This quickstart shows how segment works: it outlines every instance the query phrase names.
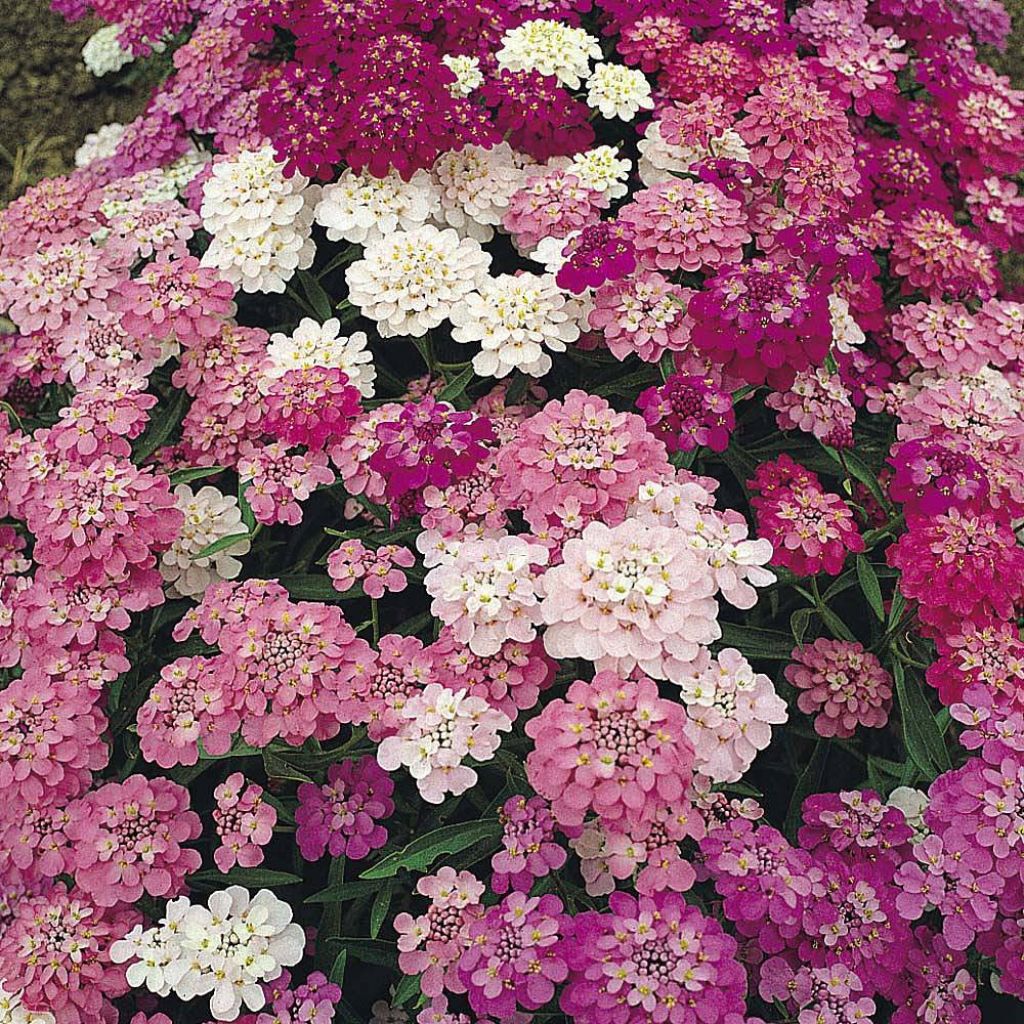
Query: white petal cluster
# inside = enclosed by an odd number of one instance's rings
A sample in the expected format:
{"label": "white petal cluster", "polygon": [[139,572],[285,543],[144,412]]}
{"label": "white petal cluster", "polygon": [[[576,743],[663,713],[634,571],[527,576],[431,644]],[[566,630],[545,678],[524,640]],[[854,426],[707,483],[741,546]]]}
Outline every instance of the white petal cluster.
{"label": "white petal cluster", "polygon": [[614,63],[600,63],[595,68],[587,83],[587,106],[599,111],[605,119],[631,120],[641,110],[654,108],[650,83],[641,70]]}
{"label": "white petal cluster", "polygon": [[829,297],[829,306],[834,346],[840,352],[848,353],[865,342],[866,338],[864,333],[850,312],[847,300],[838,294],[834,292]]}
{"label": "white petal cluster", "polygon": [[637,144],[641,157],[638,164],[638,173],[643,183],[649,187],[660,182],[672,180],[680,174],[685,173],[695,164],[710,157],[749,162],[750,152],[737,132],[731,128],[726,129],[723,134],[711,140],[708,150],[698,146],[681,146],[666,142],[661,133],[661,121],[655,120],[650,123],[644,138]]}
{"label": "white petal cluster", "polygon": [[74,158],[75,166],[81,168],[114,155],[125,131],[125,126],[117,121],[101,126],[97,131],[87,134],[81,146],[76,150]]}
{"label": "white petal cluster", "polygon": [[628,191],[627,182],[632,169],[632,162],[625,158],[620,158],[618,148],[606,145],[602,145],[574,156],[569,169],[579,180],[581,186],[603,193],[613,200],[626,195]]}
{"label": "white petal cluster", "polygon": [[480,343],[482,351],[473,358],[474,371],[481,376],[504,377],[516,369],[537,378],[550,371],[552,360],[547,350],[561,352],[579,338],[583,307],[580,301],[562,292],[551,275],[524,273],[520,275],[503,275],[489,279],[476,291],[469,294],[451,310],[450,319],[454,327],[452,334],[454,340],[463,343]]}
{"label": "white petal cluster", "polygon": [[455,304],[484,283],[491,259],[475,239],[462,239],[454,229],[441,230],[429,223],[410,231],[398,231],[367,246],[362,259],[352,264],[346,273],[350,301],[366,316],[376,321],[382,337],[421,337],[447,319]]}
{"label": "white petal cluster", "polygon": [[456,77],[456,82],[448,87],[450,92],[455,98],[462,98],[468,96],[483,84],[484,78],[479,66],[479,58],[469,55],[453,55],[447,54],[442,57],[442,61]]}
{"label": "white petal cluster", "polygon": [[292,909],[268,890],[260,890],[255,897],[239,885],[211,894],[206,907],[191,904],[186,896],[169,901],[165,916],[157,926],[144,930],[140,924],[111,946],[110,955],[114,963],[133,961],[126,970],[128,984],[136,988],[144,987],[160,997],[172,993],[186,1001],[209,994],[211,1015],[217,1020],[232,1021],[239,1016],[243,1004],[252,1012],[264,1007],[266,1000],[261,982],[277,979],[284,969],[300,962],[306,945],[304,930],[292,921]]}
{"label": "white petal cluster", "polygon": [[570,89],[577,89],[590,73],[589,60],[601,61],[602,53],[598,40],[583,29],[546,19],[534,19],[506,32],[496,58],[499,67],[513,71],[536,71],[545,76],[554,76]]}
{"label": "white petal cluster", "polygon": [[399,229],[411,230],[427,221],[439,211],[440,203],[437,188],[427,172],[419,169],[407,183],[393,170],[385,178],[378,178],[368,173],[358,174],[349,169],[343,172],[338,181],[325,187],[314,213],[315,222],[325,228],[328,239],[366,245]]}
{"label": "white petal cluster", "polygon": [[217,268],[225,278],[248,292],[282,292],[297,269],[307,269],[312,263],[316,249],[311,237],[313,212],[320,195],[320,188],[298,173],[287,179],[283,173],[283,164],[275,159],[273,148],[269,145],[255,151],[241,151],[227,160],[216,162],[204,186],[201,212],[204,228],[215,237],[201,260],[204,266]]}
{"label": "white petal cluster", "polygon": [[359,389],[364,398],[372,398],[375,393],[376,370],[372,360],[372,353],[367,349],[368,339],[364,332],[357,332],[348,337],[340,335],[340,320],[331,318],[321,324],[310,318],[303,318],[291,335],[276,333],[271,335],[267,350],[271,363],[266,372],[267,378],[276,379],[292,370],[319,367],[338,368],[344,371],[353,385]]}
{"label": "white petal cluster", "polygon": [[8,992],[0,979],[0,1024],[55,1024],[55,1018],[51,1013],[31,1010],[22,1005],[21,992]]}
{"label": "white petal cluster", "polygon": [[[175,487],[176,506],[185,516],[178,538],[161,557],[160,571],[173,596],[194,596],[203,593],[208,585],[217,581],[237,578],[243,565],[237,558],[248,553],[250,546],[237,497],[225,495],[214,486],[203,486],[195,493],[187,483]],[[212,544],[234,534],[243,535],[238,541],[209,555],[200,556],[200,552]]]}
{"label": "white petal cluster", "polygon": [[163,175],[176,192],[181,192],[212,159],[212,154],[208,151],[193,146],[167,167],[162,168]]}
{"label": "white petal cluster", "polygon": [[87,40],[82,50],[82,58],[87,69],[97,78],[117,71],[134,60],[132,55],[121,47],[118,38],[122,30],[120,24],[112,23],[100,28]]}
{"label": "white petal cluster", "polygon": [[438,185],[442,220],[463,235],[485,243],[493,238],[495,227],[500,225],[511,198],[524,183],[525,174],[510,146],[504,142],[491,149],[473,145],[442,154],[431,170]]}

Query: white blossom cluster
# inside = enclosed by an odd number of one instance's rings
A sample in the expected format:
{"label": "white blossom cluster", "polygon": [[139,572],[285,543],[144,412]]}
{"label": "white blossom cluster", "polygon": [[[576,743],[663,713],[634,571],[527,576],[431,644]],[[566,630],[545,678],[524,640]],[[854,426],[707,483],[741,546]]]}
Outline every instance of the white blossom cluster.
{"label": "white blossom cluster", "polygon": [[133,61],[132,55],[121,47],[118,38],[122,30],[120,24],[112,23],[100,28],[87,40],[82,50],[82,56],[85,66],[96,78],[116,72]]}
{"label": "white blossom cluster", "polygon": [[0,980],[0,1024],[55,1024],[55,1017],[52,1013],[32,1010],[23,1005],[20,991],[14,992],[7,991],[2,980]]}
{"label": "white blossom cluster", "polygon": [[[243,564],[237,559],[249,552],[250,546],[246,528],[241,521],[241,511],[237,497],[225,495],[214,486],[203,486],[195,493],[187,483],[175,487],[176,506],[184,515],[184,521],[178,536],[169,549],[161,555],[160,571],[173,596],[194,596],[202,594],[208,585],[217,581],[235,579],[240,573]],[[203,550],[216,542],[240,533],[239,540],[208,555],[200,555]]]}
{"label": "white blossom cluster", "polygon": [[97,131],[88,133],[76,151],[74,157],[75,166],[81,168],[114,155],[126,129],[122,123],[113,122],[101,126]]}
{"label": "white blossom cluster", "polygon": [[313,262],[315,247],[311,234],[314,210],[322,191],[298,172],[289,178],[283,174],[283,163],[277,161],[270,145],[255,151],[243,150],[225,160],[215,161],[210,176],[204,184],[201,212],[204,228],[214,237],[202,260],[203,265],[218,269],[222,276],[247,292],[283,292],[287,282],[297,270],[308,268]]}
{"label": "white blossom cluster", "polygon": [[372,353],[367,349],[368,339],[364,332],[357,332],[348,337],[340,335],[341,324],[337,318],[331,318],[321,324],[310,318],[303,318],[291,335],[276,333],[271,335],[267,350],[271,363],[264,373],[269,380],[277,379],[292,370],[320,367],[341,369],[348,377],[351,384],[359,389],[364,398],[372,398],[375,393],[376,370],[372,361]]}
{"label": "white blossom cluster", "polygon": [[185,896],[169,901],[164,918],[155,926],[144,930],[140,924],[111,946],[110,956],[113,963],[129,963],[126,974],[129,986],[147,989],[160,997],[173,993],[184,1001],[210,995],[210,1011],[216,1020],[233,1021],[239,1016],[243,1004],[251,1011],[260,1010],[267,1001],[260,983],[277,979],[285,968],[297,964],[303,956],[306,936],[300,925],[293,923],[291,907],[267,890],[260,890],[254,897],[239,885],[211,894],[207,906],[194,905]]}
{"label": "white blossom cluster", "polygon": [[635,117],[640,111],[653,108],[654,103],[650,84],[641,70],[614,63],[601,63],[596,67],[587,84],[587,105],[599,111],[605,119],[619,119],[628,121]]}
{"label": "white blossom cluster", "polygon": [[603,55],[598,40],[583,29],[547,19],[534,19],[510,30],[503,36],[501,49],[495,55],[500,68],[515,71],[535,71],[546,76],[555,76],[563,85],[577,90],[590,73],[590,60],[600,61]]}

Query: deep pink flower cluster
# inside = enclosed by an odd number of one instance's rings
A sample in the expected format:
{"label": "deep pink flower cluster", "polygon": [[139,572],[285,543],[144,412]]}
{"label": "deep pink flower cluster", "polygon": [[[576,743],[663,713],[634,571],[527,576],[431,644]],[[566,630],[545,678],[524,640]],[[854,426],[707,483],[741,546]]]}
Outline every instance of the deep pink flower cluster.
{"label": "deep pink flower cluster", "polygon": [[817,476],[782,454],[776,461],[763,463],[747,486],[756,493],[750,502],[756,513],[759,534],[772,542],[774,551],[772,562],[785,567],[798,575],[813,575],[823,571],[833,575],[840,573],[848,552],[858,553],[864,550],[864,541],[857,529],[851,508],[837,495],[824,491]]}
{"label": "deep pink flower cluster", "polygon": [[736,424],[731,395],[716,384],[714,378],[683,374],[673,374],[660,386],[650,388],[640,394],[636,402],[647,424],[664,443],[669,452],[690,451],[699,446],[708,446],[712,451],[723,452],[728,446],[730,436]]}
{"label": "deep pink flower cluster", "polygon": [[502,848],[490,858],[493,872],[490,888],[502,895],[511,888],[528,893],[535,880],[561,868],[567,862],[566,850],[554,841],[556,825],[548,804],[542,797],[527,798],[521,795],[510,797],[502,806],[498,814],[503,827]]}
{"label": "deep pink flower cluster", "polygon": [[341,369],[315,366],[307,369],[291,370],[272,383],[266,394],[266,413],[262,424],[266,432],[285,445],[304,445],[312,450],[319,450],[339,442],[349,431],[351,422],[361,411],[359,391]]}

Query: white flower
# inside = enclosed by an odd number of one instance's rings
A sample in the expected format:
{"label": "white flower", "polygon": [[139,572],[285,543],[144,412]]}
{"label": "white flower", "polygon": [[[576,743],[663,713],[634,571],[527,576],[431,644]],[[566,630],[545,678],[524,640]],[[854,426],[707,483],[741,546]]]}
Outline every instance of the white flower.
{"label": "white flower", "polygon": [[20,991],[11,992],[6,989],[4,982],[0,979],[0,1024],[55,1024],[55,1017],[48,1012],[30,1010],[23,1005]]}
{"label": "white flower", "polygon": [[208,151],[192,146],[191,148],[162,170],[164,177],[174,189],[179,194],[212,159],[212,154]]}
{"label": "white flower", "polygon": [[76,151],[74,158],[75,166],[79,168],[88,166],[92,163],[113,156],[125,132],[125,126],[117,121],[102,126],[96,131],[86,135],[82,144]]}
{"label": "white flower", "polygon": [[891,792],[886,802],[888,806],[894,807],[902,811],[909,827],[913,830],[912,843],[920,842],[929,835],[929,830],[924,820],[924,814],[929,804],[928,795],[922,791],[908,786],[898,786]]}
{"label": "white flower", "polygon": [[407,183],[393,170],[383,179],[366,173],[358,174],[349,169],[343,172],[338,181],[325,187],[314,213],[315,222],[326,228],[327,238],[333,241],[343,240],[365,245],[398,229],[411,230],[429,220],[439,209],[439,199],[436,186],[427,172],[419,169]]}
{"label": "white flower", "polygon": [[611,146],[603,145],[573,156],[569,171],[577,177],[581,186],[603,193],[611,199],[619,198],[627,194],[628,189],[626,183],[632,168],[631,160],[619,157],[617,148]]}
{"label": "white flower", "polygon": [[687,172],[691,166],[710,157],[729,159],[749,163],[750,153],[739,134],[733,128],[728,128],[719,136],[711,140],[708,149],[698,146],[681,146],[666,142],[661,133],[661,122],[657,120],[649,124],[645,136],[637,145],[641,156],[638,165],[638,173],[643,183],[649,187],[660,182],[673,180],[678,174]]}
{"label": "white flower", "polygon": [[456,82],[448,87],[450,92],[456,98],[466,97],[483,84],[484,78],[479,66],[479,58],[469,55],[453,55],[447,54],[442,57],[442,61],[453,73],[456,77]]}
{"label": "white flower", "polygon": [[484,282],[491,258],[474,239],[461,239],[454,229],[440,230],[432,225],[424,225],[412,231],[398,231],[367,246],[363,258],[350,266],[346,273],[350,301],[368,317],[376,321],[382,337],[405,336],[420,337],[446,320],[454,304]]}
{"label": "white flower", "polygon": [[600,63],[595,68],[587,83],[587,103],[590,108],[599,110],[605,119],[619,118],[626,121],[631,120],[641,109],[650,109],[654,106],[650,84],[641,70],[614,63]]}
{"label": "white flower", "polygon": [[210,1011],[216,1020],[232,1021],[238,1017],[243,1004],[252,1012],[261,1009],[267,1002],[261,983],[279,978],[284,967],[294,966],[303,958],[306,935],[300,926],[291,922],[291,908],[267,890],[260,890],[254,897],[237,885],[211,895],[207,907],[192,905],[186,896],[170,901],[165,916],[157,926],[143,931],[140,925],[111,945],[110,956],[114,964],[136,960],[128,967],[127,980],[134,987],[144,987],[158,995],[174,994],[184,1001],[210,994]]}
{"label": "white flower", "polygon": [[214,237],[202,260],[204,266],[217,268],[224,277],[247,292],[282,292],[296,270],[310,267],[316,252],[311,233],[314,208],[320,196],[320,188],[298,173],[286,179],[270,145],[255,151],[241,151],[222,161],[216,161],[208,179],[204,184],[201,211],[204,226]]}
{"label": "white flower", "polygon": [[515,154],[506,142],[490,149],[472,145],[442,154],[434,164],[433,173],[440,192],[441,219],[464,235],[487,243],[494,235],[494,228],[500,225],[511,198],[523,184],[525,176]]}
{"label": "white flower", "polygon": [[[195,493],[187,483],[175,487],[176,506],[184,515],[184,522],[178,537],[161,558],[160,571],[174,596],[193,596],[203,593],[208,585],[217,581],[235,579],[240,573],[243,564],[237,559],[251,549],[246,527],[241,523],[241,512],[237,497],[222,494],[215,486],[205,486]],[[235,534],[242,535],[237,542],[207,556],[200,556],[200,552],[213,543]]]}
{"label": "white flower", "polygon": [[450,319],[453,325],[452,338],[459,343],[481,343],[482,351],[473,358],[474,371],[479,375],[502,378],[516,368],[536,378],[550,371],[552,360],[545,350],[560,352],[579,338],[583,308],[580,302],[562,292],[551,276],[524,273],[518,276],[506,275],[488,279],[476,292],[470,293],[451,310]]}
{"label": "white flower", "polygon": [[850,312],[847,300],[838,294],[834,292],[829,297],[829,306],[833,337],[833,344],[838,351],[847,353],[865,342],[865,335]]}
{"label": "white flower", "polygon": [[591,59],[598,61],[603,57],[599,41],[584,30],[551,20],[534,19],[506,32],[502,40],[502,48],[495,54],[499,67],[514,71],[536,71],[545,76],[554,76],[571,89],[577,89],[590,72],[589,63]]}
{"label": "white flower", "polygon": [[115,72],[133,61],[132,55],[122,48],[118,40],[122,27],[116,23],[111,23],[100,28],[87,40],[82,50],[82,56],[85,66],[94,76],[99,77]]}
{"label": "white flower", "polygon": [[353,385],[359,389],[364,398],[373,398],[375,391],[376,370],[373,364],[371,352],[367,349],[368,339],[364,332],[357,332],[348,337],[339,335],[341,324],[337,318],[330,318],[322,324],[310,318],[303,318],[292,334],[276,333],[271,335],[267,351],[272,365],[266,369],[266,376],[271,379],[278,379],[290,370],[318,367],[338,368],[344,371]]}
{"label": "white flower", "polygon": [[564,238],[557,238],[552,236],[542,239],[528,255],[529,259],[543,266],[547,274],[555,276],[568,261],[569,256],[565,255],[565,251],[569,243],[581,233],[574,231]]}

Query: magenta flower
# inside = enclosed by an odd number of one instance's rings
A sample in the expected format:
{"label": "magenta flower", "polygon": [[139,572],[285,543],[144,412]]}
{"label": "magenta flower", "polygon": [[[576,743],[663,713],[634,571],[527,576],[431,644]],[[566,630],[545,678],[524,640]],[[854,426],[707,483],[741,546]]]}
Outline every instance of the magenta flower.
{"label": "magenta flower", "polygon": [[349,383],[348,375],[339,369],[316,366],[305,369],[290,370],[272,382],[265,396],[266,408],[263,425],[266,432],[287,446],[302,445],[317,451],[336,443],[348,434],[352,420],[361,412],[359,389]]}
{"label": "magenta flower", "polygon": [[909,841],[914,833],[901,810],[883,803],[875,792],[869,790],[810,795],[804,802],[802,812],[804,824],[799,831],[800,846],[809,851],[821,848],[839,851],[849,860],[887,861],[898,867],[910,854]]}
{"label": "magenta flower", "polygon": [[333,857],[345,856],[353,860],[361,860],[387,843],[388,831],[380,822],[393,814],[394,804],[391,798],[395,784],[370,756],[355,760],[348,760],[329,766],[326,784],[302,783],[298,789],[299,806],[295,813],[297,827],[296,840],[303,857],[311,861],[317,860],[327,852]]}
{"label": "magenta flower", "polygon": [[963,511],[984,506],[989,495],[989,483],[983,466],[973,457],[971,443],[961,435],[947,431],[938,431],[925,438],[914,438],[895,444],[888,460],[895,470],[887,488],[891,498],[901,503],[908,518],[931,517],[957,507]]}
{"label": "magenta flower", "polygon": [[669,452],[690,451],[699,446],[706,446],[717,452],[725,451],[736,422],[730,393],[716,384],[713,378],[682,374],[672,374],[663,385],[649,388],[641,393],[636,403],[654,434],[662,440]]}
{"label": "magenta flower", "polygon": [[556,284],[579,295],[590,288],[597,288],[606,282],[619,280],[632,274],[636,267],[636,250],[625,229],[620,225],[603,221],[586,227],[569,241],[562,254],[568,258],[556,275]]}

